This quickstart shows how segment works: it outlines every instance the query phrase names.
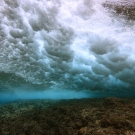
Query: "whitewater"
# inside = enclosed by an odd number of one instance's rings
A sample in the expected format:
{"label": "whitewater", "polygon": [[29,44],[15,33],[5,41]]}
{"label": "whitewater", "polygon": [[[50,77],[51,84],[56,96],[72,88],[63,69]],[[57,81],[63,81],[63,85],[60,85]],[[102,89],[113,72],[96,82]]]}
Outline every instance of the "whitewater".
{"label": "whitewater", "polygon": [[[26,98],[77,98],[92,97],[94,92],[100,92],[99,97],[102,92],[106,93],[110,92],[120,94],[124,92],[134,92],[135,88],[135,22],[132,20],[127,20],[124,18],[114,14],[102,5],[106,0],[29,0],[0,0],[0,76],[0,96],[1,100],[8,100]],[[117,0],[111,0],[116,2]]]}

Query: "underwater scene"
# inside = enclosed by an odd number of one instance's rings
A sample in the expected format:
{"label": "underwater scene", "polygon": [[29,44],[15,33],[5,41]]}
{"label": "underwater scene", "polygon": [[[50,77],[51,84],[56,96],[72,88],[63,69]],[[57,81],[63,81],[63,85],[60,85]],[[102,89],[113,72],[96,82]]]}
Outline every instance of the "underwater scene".
{"label": "underwater scene", "polygon": [[135,93],[135,0],[0,0],[0,135],[135,135],[135,99],[134,101]]}

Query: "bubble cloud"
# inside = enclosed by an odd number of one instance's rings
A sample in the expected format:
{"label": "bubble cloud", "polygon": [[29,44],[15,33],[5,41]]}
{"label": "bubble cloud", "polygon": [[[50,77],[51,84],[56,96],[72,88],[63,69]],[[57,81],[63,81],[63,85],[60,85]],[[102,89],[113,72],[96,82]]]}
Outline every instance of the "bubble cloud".
{"label": "bubble cloud", "polygon": [[[34,85],[41,85],[42,89],[50,88],[55,89],[87,90],[92,91],[112,91],[131,90],[135,89],[135,32],[134,34],[135,26],[134,20],[130,26],[124,18],[119,18],[114,14],[109,12],[102,6],[103,0],[79,0],[81,1],[73,0],[20,0],[1,0],[0,9],[0,75],[1,91],[5,90],[3,88],[12,85],[15,81],[10,80],[17,80],[19,86],[20,81],[15,78],[21,78],[23,80],[23,85],[27,84]],[[6,77],[9,79],[5,81],[3,74],[7,76],[11,74],[15,77]]]}

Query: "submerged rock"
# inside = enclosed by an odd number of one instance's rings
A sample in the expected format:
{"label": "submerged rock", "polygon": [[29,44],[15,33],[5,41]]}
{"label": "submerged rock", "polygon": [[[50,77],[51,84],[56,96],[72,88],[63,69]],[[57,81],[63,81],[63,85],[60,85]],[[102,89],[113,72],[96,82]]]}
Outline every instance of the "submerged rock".
{"label": "submerged rock", "polygon": [[135,20],[135,1],[133,0],[125,0],[121,1],[114,1],[116,2],[112,1],[107,1],[104,3],[103,4],[104,7],[111,9],[112,12],[121,16],[125,17],[130,20]]}
{"label": "submerged rock", "polygon": [[108,98],[105,99],[84,99],[76,100],[78,99],[71,100],[49,101],[44,100],[40,100],[20,101],[0,106],[0,135],[14,135],[18,134],[23,135],[135,135],[135,99]]}

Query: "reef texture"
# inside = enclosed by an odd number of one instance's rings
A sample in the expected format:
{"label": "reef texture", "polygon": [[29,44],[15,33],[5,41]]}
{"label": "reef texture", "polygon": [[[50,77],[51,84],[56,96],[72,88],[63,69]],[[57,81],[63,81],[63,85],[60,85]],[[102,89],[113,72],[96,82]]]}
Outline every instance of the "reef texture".
{"label": "reef texture", "polygon": [[44,100],[40,100],[20,101],[3,105],[0,106],[0,135],[135,135],[135,100],[133,99],[105,98],[107,99],[84,99],[76,100],[78,99],[70,100],[48,101]]}
{"label": "reef texture", "polygon": [[129,20],[135,20],[135,1],[133,0],[121,0],[123,1],[118,1],[114,2],[108,1],[103,4],[103,6],[107,8],[112,9],[111,11],[114,13],[115,13],[127,18]]}

